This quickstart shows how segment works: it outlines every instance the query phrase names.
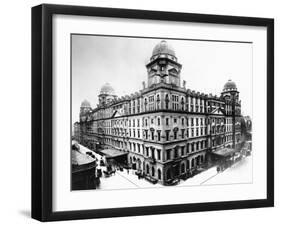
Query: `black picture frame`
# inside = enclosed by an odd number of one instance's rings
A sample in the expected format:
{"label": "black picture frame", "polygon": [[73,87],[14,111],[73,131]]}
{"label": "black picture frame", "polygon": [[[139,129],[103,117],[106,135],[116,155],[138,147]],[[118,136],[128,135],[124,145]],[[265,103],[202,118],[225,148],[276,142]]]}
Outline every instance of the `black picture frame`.
{"label": "black picture frame", "polygon": [[[162,214],[200,211],[221,210],[264,207],[269,207],[274,206],[274,20],[267,18],[260,18],[214,15],[196,14],[172,12],[150,11],[126,9],[90,7],[58,5],[43,4],[32,8],[32,218],[42,221],[71,220],[76,219],[97,218],[131,216],[141,215]],[[117,18],[156,20],[189,22],[234,25],[261,26],[267,28],[267,173],[267,198],[254,200],[217,202],[189,204],[175,204],[167,205],[104,209],[86,210],[79,210],[56,212],[52,210],[52,114],[53,107],[52,80],[52,19],[54,14],[91,16]]]}

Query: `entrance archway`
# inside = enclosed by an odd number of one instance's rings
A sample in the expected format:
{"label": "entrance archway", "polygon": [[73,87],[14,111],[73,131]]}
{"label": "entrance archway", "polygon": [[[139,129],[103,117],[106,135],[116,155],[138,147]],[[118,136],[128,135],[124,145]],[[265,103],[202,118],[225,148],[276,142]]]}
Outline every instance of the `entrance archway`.
{"label": "entrance archway", "polygon": [[158,179],[161,180],[161,170],[159,169],[157,170],[158,174]]}

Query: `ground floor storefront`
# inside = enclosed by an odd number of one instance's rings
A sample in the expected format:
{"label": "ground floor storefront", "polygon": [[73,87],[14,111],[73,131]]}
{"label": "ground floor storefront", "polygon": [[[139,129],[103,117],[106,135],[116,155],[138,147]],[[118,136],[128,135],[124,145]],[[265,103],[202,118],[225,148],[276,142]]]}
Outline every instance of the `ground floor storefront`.
{"label": "ground floor storefront", "polygon": [[[91,152],[97,161],[97,172],[101,172],[99,179],[100,182],[96,189],[124,189],[137,188],[160,187],[166,185],[189,186],[220,183],[237,183],[245,183],[251,181],[252,170],[251,167],[251,162],[252,156],[245,156],[239,161],[235,162],[221,172],[217,170],[219,165],[218,161],[209,162],[208,153],[206,152],[198,152],[184,158],[180,157],[174,161],[164,163],[160,163],[150,158],[146,158],[137,154],[132,155],[129,153],[117,151],[103,150],[96,152],[80,145],[81,146],[80,151],[87,153]],[[241,174],[241,181],[239,178],[239,173]],[[241,173],[243,170],[243,176]],[[230,175],[228,179],[228,174]]]}

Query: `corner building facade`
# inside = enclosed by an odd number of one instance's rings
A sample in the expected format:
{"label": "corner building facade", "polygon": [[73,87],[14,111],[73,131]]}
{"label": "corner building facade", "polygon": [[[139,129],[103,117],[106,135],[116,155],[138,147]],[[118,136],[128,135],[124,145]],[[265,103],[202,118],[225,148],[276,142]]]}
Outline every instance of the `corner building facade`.
{"label": "corner building facade", "polygon": [[[147,176],[154,178],[160,183],[165,184],[176,178],[180,178],[191,173],[197,168],[207,164],[207,154],[226,147],[232,147],[232,141],[233,137],[237,146],[241,141],[241,130],[238,120],[241,115],[241,103],[235,82],[229,80],[224,86],[220,96],[209,95],[187,89],[185,81],[181,82],[181,72],[182,66],[178,61],[174,50],[166,41],[162,41],[154,47],[149,63],[146,65],[147,71],[147,83],[143,82],[143,89],[133,94],[119,97],[114,94],[114,89],[107,83],[100,90],[98,107],[92,109],[88,100],[81,103],[79,128],[80,142],[92,149],[107,148],[117,149],[128,154],[127,164],[135,164],[137,169],[141,171]],[[235,122],[235,136],[233,136],[233,118]]]}

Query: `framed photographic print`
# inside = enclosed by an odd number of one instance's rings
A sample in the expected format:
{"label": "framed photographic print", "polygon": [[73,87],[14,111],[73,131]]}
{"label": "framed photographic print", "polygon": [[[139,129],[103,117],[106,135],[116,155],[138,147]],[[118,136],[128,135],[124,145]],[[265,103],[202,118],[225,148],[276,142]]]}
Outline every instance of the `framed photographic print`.
{"label": "framed photographic print", "polygon": [[32,217],[41,221],[46,221],[172,213],[245,208],[268,207],[274,204],[274,19],[151,11],[42,4],[32,8]]}

